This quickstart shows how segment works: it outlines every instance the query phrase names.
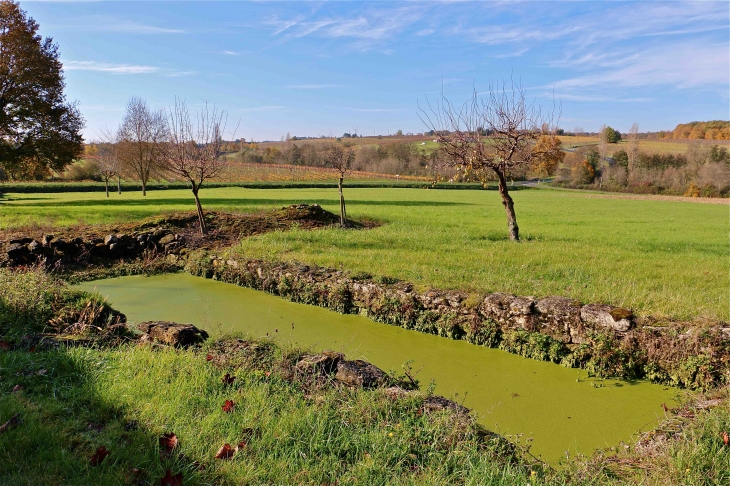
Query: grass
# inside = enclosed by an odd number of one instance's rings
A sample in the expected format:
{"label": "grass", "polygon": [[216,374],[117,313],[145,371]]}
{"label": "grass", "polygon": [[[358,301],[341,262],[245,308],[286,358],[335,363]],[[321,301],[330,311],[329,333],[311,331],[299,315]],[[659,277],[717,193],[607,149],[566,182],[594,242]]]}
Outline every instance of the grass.
{"label": "grass", "polygon": [[[345,189],[350,218],[371,218],[384,222],[381,227],[365,231],[327,230],[278,232],[250,238],[240,244],[239,251],[249,257],[300,261],[405,279],[419,285],[482,292],[504,291],[533,296],[566,295],[588,302],[604,302],[633,309],[640,314],[679,319],[706,318],[728,320],[727,276],[730,271],[729,252],[726,237],[730,229],[727,206],[651,200],[606,199],[574,191],[544,190],[522,190],[513,193],[524,242],[516,244],[507,240],[505,217],[496,191],[446,191],[415,189]],[[193,209],[189,191],[151,191],[145,200],[139,193],[127,193],[107,199],[102,193],[16,194],[0,204],[0,227],[8,229],[31,224],[46,226],[101,223],[134,220],[163,211]],[[336,189],[253,190],[236,188],[202,190],[204,208],[245,212],[275,208],[294,203],[317,203],[334,212],[338,211]]]}

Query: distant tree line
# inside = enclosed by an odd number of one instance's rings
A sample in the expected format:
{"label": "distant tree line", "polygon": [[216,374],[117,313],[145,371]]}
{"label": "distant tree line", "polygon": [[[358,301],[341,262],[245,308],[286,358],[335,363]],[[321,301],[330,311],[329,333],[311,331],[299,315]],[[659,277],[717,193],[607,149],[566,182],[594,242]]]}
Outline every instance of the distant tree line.
{"label": "distant tree line", "polygon": [[714,197],[728,197],[730,193],[730,155],[726,147],[691,144],[686,154],[664,154],[643,152],[636,150],[615,147],[611,155],[603,158],[596,147],[583,148],[567,154],[565,161],[558,170],[555,184],[570,187],[605,190],[619,192]]}
{"label": "distant tree line", "polygon": [[715,120],[717,121],[698,122],[694,122],[683,124],[678,124],[674,130],[670,132],[659,132],[658,138],[682,140],[680,139],[699,140],[730,140],[730,121],[725,121]]}

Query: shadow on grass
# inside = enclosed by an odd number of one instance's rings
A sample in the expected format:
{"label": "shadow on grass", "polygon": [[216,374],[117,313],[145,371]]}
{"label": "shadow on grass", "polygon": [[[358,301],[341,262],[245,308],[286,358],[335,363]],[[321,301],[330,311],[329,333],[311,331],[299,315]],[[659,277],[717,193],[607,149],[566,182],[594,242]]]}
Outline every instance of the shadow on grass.
{"label": "shadow on grass", "polygon": [[[32,353],[22,351],[0,352],[0,421],[4,422],[20,412],[22,422],[2,435],[0,442],[0,484],[29,485],[54,484],[83,485],[137,484],[137,480],[154,485],[168,467],[177,472],[186,466],[159,457],[157,437],[146,431],[123,409],[99,396],[94,386],[93,372],[103,366],[99,354],[89,350],[62,350]],[[92,466],[91,459],[98,448],[104,446],[110,453],[98,466]],[[20,385],[23,390],[11,392],[16,385]],[[134,468],[141,470],[135,476]]]}
{"label": "shadow on grass", "polygon": [[[185,198],[179,198],[124,200],[111,199],[105,200],[46,201],[41,203],[17,204],[8,204],[8,206],[37,207],[99,207],[114,206],[119,207],[142,206],[170,206],[193,205],[192,195],[189,200]],[[256,206],[269,206],[278,207],[282,205],[301,204],[335,205],[339,202],[335,199],[260,199],[210,198],[201,197],[201,203],[205,209],[224,207],[230,208]],[[347,206],[388,206],[411,207],[439,207],[468,206],[473,204],[465,203],[430,201],[381,201],[359,200],[346,200]]]}

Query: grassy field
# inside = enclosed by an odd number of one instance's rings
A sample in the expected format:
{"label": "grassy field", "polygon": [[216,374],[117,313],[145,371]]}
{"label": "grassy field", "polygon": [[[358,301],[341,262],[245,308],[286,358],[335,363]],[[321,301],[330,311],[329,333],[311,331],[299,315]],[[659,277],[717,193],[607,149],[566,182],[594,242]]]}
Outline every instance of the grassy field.
{"label": "grassy field", "polygon": [[[679,319],[706,318],[728,320],[728,276],[730,265],[727,237],[730,225],[727,206],[684,202],[598,198],[595,194],[547,189],[514,191],[516,208],[524,242],[517,244],[508,241],[504,213],[496,191],[456,191],[413,189],[345,189],[349,215],[354,218],[371,218],[385,223],[377,228],[363,231],[330,229],[310,232],[298,231],[271,233],[243,241],[239,249],[245,256],[299,261],[401,278],[420,285],[483,292],[504,291],[533,296],[568,295],[583,301],[603,302],[632,308],[640,314]],[[0,203],[0,227],[5,229],[27,225],[52,226],[135,220],[164,211],[193,209],[190,191],[151,191],[146,199],[136,192],[105,198],[103,193],[12,194]],[[317,203],[334,212],[338,211],[336,189],[306,189],[258,190],[235,188],[202,190],[204,208],[246,212],[275,208],[294,203]]]}

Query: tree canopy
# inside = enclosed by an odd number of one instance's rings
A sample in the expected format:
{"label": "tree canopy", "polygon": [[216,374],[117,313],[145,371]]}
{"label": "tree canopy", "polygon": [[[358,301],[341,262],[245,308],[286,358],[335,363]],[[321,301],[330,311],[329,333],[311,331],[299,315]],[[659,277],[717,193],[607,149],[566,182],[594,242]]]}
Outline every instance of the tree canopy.
{"label": "tree canopy", "polygon": [[84,121],[75,104],[67,102],[63,91],[65,86],[58,48],[51,38],[44,38],[37,34],[39,25],[21,9],[18,4],[9,0],[0,0],[0,166],[11,178],[43,177],[50,170],[61,171],[83,152],[83,139],[80,132],[84,126]]}

